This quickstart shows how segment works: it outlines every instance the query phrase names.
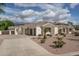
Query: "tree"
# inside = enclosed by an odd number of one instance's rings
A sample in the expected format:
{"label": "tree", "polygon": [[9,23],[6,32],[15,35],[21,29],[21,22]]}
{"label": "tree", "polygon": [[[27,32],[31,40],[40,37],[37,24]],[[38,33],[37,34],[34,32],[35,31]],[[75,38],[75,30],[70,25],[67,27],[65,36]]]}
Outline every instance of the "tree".
{"label": "tree", "polygon": [[0,3],[0,13],[4,13],[3,7],[5,4],[4,3]]}
{"label": "tree", "polygon": [[9,20],[3,20],[1,21],[0,22],[0,30],[7,30],[9,26],[13,26],[15,24]]}

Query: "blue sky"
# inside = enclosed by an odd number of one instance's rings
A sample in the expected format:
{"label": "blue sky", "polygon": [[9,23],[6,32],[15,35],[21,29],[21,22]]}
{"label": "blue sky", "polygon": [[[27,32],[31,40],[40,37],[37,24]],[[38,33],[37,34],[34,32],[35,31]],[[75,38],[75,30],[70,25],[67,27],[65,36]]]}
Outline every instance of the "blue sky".
{"label": "blue sky", "polygon": [[39,3],[35,4],[36,3],[29,3],[23,4],[25,3],[21,4],[23,3],[6,3],[4,8],[3,8],[5,12],[5,14],[1,14],[0,17],[11,19],[13,21],[17,23],[23,23],[30,22],[41,21],[45,21],[43,20],[48,21],[55,21],[64,22],[71,21],[78,24],[79,22],[79,4],[78,3],[74,4],[76,3],[69,3],[71,4],[67,3],[57,3],[59,4],[55,3],[42,3],[44,4]]}

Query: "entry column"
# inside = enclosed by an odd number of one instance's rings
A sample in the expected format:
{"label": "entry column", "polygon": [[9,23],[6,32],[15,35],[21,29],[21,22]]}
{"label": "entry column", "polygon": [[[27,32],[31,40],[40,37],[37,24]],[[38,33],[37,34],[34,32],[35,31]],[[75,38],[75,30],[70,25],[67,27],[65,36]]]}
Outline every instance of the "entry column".
{"label": "entry column", "polygon": [[17,28],[15,28],[15,35],[18,35]]}
{"label": "entry column", "polygon": [[11,30],[9,30],[9,35],[11,35]]}

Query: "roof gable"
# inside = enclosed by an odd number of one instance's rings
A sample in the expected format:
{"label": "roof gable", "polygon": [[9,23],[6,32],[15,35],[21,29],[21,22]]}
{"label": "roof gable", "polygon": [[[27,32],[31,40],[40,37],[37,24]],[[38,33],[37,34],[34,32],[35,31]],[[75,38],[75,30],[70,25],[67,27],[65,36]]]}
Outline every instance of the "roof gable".
{"label": "roof gable", "polygon": [[54,24],[47,22],[49,23],[47,23],[41,26],[49,27],[54,26]]}

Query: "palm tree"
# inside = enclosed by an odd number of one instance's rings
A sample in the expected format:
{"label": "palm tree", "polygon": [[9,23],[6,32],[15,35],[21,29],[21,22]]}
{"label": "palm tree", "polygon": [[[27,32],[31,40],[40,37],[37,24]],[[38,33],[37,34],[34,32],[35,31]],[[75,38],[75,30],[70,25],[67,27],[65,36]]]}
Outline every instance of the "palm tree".
{"label": "palm tree", "polygon": [[4,13],[3,7],[4,5],[4,3],[0,3],[0,13]]}

